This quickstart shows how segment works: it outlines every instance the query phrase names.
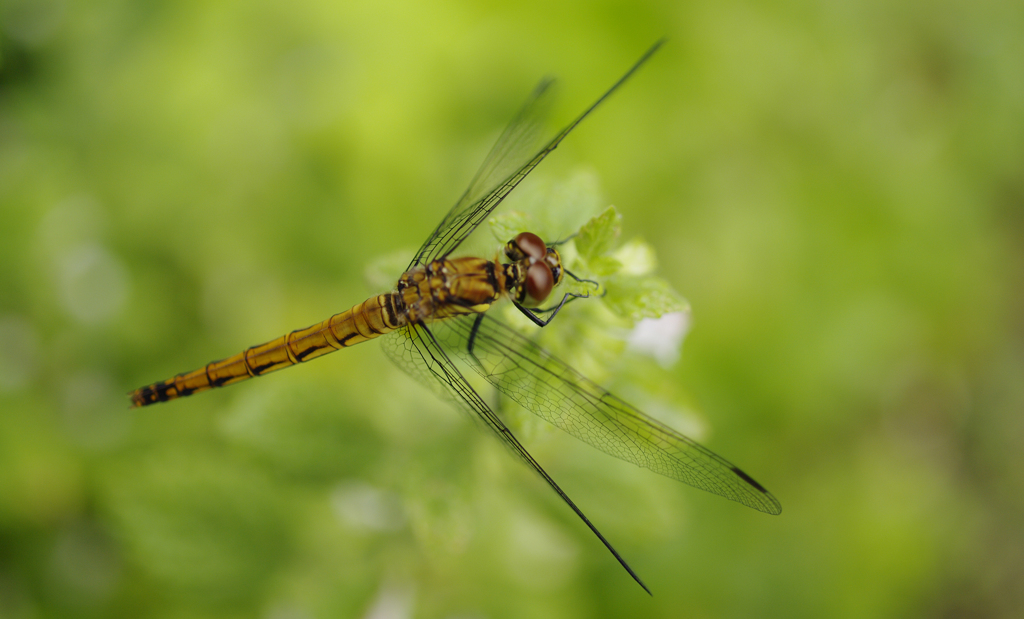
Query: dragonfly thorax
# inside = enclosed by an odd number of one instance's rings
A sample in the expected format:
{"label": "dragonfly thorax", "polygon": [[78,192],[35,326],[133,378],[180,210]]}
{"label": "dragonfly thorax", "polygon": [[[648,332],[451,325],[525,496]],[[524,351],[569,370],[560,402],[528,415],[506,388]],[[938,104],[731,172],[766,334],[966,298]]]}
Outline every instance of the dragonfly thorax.
{"label": "dragonfly thorax", "polygon": [[505,265],[506,284],[508,292],[518,303],[536,306],[545,300],[550,294],[553,288],[561,282],[564,270],[561,264],[559,252],[552,247],[547,247],[540,237],[530,232],[522,232],[505,245],[505,254],[513,263]]}

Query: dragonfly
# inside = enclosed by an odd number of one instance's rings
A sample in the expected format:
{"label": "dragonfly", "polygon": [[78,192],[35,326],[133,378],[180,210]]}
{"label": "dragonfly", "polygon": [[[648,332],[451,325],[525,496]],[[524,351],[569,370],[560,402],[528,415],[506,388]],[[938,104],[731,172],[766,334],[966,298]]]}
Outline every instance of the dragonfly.
{"label": "dragonfly", "polygon": [[[729,461],[615,396],[486,310],[505,297],[538,326],[546,326],[569,301],[592,295],[597,282],[580,279],[563,266],[556,243],[547,244],[533,232],[521,232],[504,246],[505,258],[451,257],[463,242],[572,131],[626,81],[663,45],[660,40],[579,116],[536,151],[540,122],[549,101],[553,79],[542,80],[497,140],[465,192],[421,246],[392,291],[371,298],[317,324],[291,332],[195,370],[136,389],[129,394],[133,407],[140,407],[243,381],[317,358],[328,353],[379,337],[385,352],[400,368],[448,401],[475,417],[549,485],[645,591],[652,593],[628,563],[529,452],[459,369],[470,367],[505,396],[569,434],[613,456],[769,514],[781,514],[781,504],[767,489]],[[542,306],[567,277],[584,284],[564,294],[559,303]]]}

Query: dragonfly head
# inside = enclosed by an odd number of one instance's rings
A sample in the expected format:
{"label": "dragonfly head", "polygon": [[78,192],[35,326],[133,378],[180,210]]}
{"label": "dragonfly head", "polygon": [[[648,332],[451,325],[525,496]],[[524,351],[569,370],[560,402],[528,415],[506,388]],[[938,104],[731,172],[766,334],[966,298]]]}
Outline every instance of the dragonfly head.
{"label": "dragonfly head", "polygon": [[553,288],[561,283],[564,270],[561,264],[560,256],[555,248],[546,246],[540,237],[530,232],[522,232],[506,244],[505,249],[506,256],[514,262],[513,267],[518,275],[511,280],[515,283],[510,291],[515,297],[517,302],[533,306],[539,305],[549,296]]}

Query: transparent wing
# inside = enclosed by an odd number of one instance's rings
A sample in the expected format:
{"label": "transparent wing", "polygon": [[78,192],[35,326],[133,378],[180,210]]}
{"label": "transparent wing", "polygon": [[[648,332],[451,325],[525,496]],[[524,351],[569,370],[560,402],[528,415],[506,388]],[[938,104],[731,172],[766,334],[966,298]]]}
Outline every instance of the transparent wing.
{"label": "transparent wing", "polygon": [[400,368],[440,396],[478,419],[486,426],[517,456],[538,473],[599,539],[634,580],[650,594],[649,589],[615,549],[531,455],[465,379],[435,338],[430,329],[423,325],[411,325],[380,338],[385,352]]}
{"label": "transparent wing", "polygon": [[553,99],[554,79],[545,79],[539,83],[524,105],[499,137],[466,190],[417,253],[409,267],[425,264],[455,249],[476,226],[467,224],[474,212],[485,209],[481,221],[507,194],[497,197],[498,190],[533,158],[539,149],[540,131]]}
{"label": "transparent wing", "polygon": [[692,440],[651,418],[602,388],[511,328],[485,314],[470,314],[431,325],[432,332],[445,351],[454,357],[462,359],[512,400],[573,436],[613,456],[769,514],[781,514],[781,505],[771,493],[733,464]]}
{"label": "transparent wing", "polygon": [[551,80],[542,81],[520,112],[502,134],[464,194],[418,251],[408,268],[428,263],[433,260],[447,256],[461,244],[504,199],[573,129],[631,76],[664,42],[659,40],[629,70],[596,101],[541,149],[531,156],[529,146],[533,144],[544,112],[550,103]]}

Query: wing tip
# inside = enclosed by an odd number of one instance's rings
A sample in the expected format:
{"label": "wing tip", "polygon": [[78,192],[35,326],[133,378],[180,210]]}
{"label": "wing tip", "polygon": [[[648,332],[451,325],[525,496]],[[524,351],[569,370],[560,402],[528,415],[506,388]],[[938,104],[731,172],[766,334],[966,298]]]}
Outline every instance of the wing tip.
{"label": "wing tip", "polygon": [[750,506],[759,511],[773,515],[777,515],[781,514],[782,508],[781,503],[765,488],[759,483],[743,471],[736,466],[731,467],[732,472],[757,491],[761,493],[761,497],[767,501],[757,501],[752,504],[746,503]]}

